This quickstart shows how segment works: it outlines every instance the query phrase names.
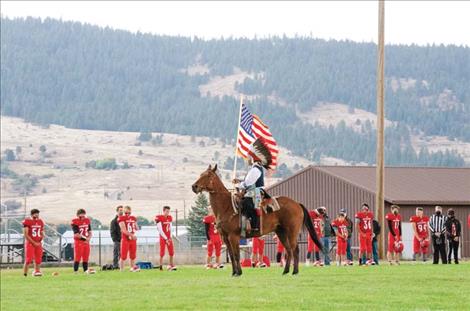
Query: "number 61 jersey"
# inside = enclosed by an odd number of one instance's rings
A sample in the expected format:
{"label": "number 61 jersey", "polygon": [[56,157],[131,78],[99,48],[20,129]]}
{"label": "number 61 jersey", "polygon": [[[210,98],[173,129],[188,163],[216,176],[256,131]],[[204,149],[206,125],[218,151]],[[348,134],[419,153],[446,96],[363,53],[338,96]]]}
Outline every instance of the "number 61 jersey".
{"label": "number 61 jersey", "polygon": [[23,227],[28,228],[28,235],[36,242],[41,242],[43,238],[44,224],[44,222],[40,219],[26,218],[23,222]]}

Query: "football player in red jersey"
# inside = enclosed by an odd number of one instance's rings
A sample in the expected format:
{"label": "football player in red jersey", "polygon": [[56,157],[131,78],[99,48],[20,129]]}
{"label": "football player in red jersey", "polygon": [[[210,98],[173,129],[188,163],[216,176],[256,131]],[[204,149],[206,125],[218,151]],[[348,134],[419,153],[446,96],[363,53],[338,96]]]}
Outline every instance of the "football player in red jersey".
{"label": "football player in red jersey", "polygon": [[118,221],[121,231],[121,251],[120,270],[123,271],[125,263],[129,255],[130,263],[130,272],[137,272],[141,270],[135,264],[137,246],[137,239],[136,235],[137,227],[137,219],[131,213],[131,206],[124,206],[124,215],[118,217]]}
{"label": "football player in red jersey", "polygon": [[422,254],[422,259],[424,263],[427,259],[426,256],[428,252],[429,244],[429,231],[428,229],[429,217],[425,216],[422,207],[416,207],[416,215],[411,217],[410,221],[412,225],[414,233],[413,246],[413,260],[416,260],[416,257],[420,254]]}
{"label": "football player in red jersey", "polygon": [[27,276],[29,266],[34,259],[34,270],[32,274],[34,276],[43,276],[40,270],[40,266],[42,262],[43,251],[42,244],[44,229],[44,224],[43,220],[39,218],[39,210],[33,208],[30,213],[31,217],[27,218],[22,222],[23,226],[23,234],[25,238],[25,260],[23,270],[25,276]]}
{"label": "football player in red jersey", "polygon": [[369,211],[369,207],[367,203],[364,203],[360,212],[355,214],[357,228],[359,235],[360,246],[359,255],[359,265],[363,265],[362,258],[365,253],[367,261],[363,264],[373,265],[376,263],[371,259],[372,255],[372,243],[373,233],[372,228],[373,212]]}
{"label": "football player in red jersey", "polygon": [[[207,269],[216,268],[222,268],[224,267],[220,260],[222,245],[222,240],[217,230],[216,225],[216,219],[211,208],[212,207],[208,207],[208,215],[204,217],[203,221],[205,225],[205,229],[207,240],[207,258],[206,267]],[[216,263],[213,267],[212,263],[211,265],[212,257],[215,250]]]}
{"label": "football player in red jersey", "polygon": [[71,225],[74,235],[74,272],[77,273],[79,268],[80,261],[82,261],[83,269],[85,273],[90,274],[94,273],[94,270],[88,268],[88,263],[90,251],[90,246],[89,242],[92,236],[91,225],[90,219],[86,217],[86,213],[84,209],[79,209],[76,214],[77,218],[72,219]]}
{"label": "football player in red jersey", "polygon": [[256,237],[252,238],[252,267],[259,267],[263,268],[267,266],[266,265],[263,260],[264,256],[264,252],[265,242],[263,237]]}
{"label": "football player in red jersey", "polygon": [[388,225],[389,230],[388,237],[388,245],[387,258],[391,266],[394,260],[396,264],[399,264],[400,254],[397,250],[397,244],[402,243],[401,237],[402,235],[402,229],[401,216],[399,213],[399,206],[395,205],[391,205],[391,213],[386,214],[386,218]]}
{"label": "football player in red jersey", "polygon": [[160,260],[159,262],[161,271],[163,268],[163,258],[165,254],[165,249],[168,249],[170,263],[167,269],[170,271],[176,270],[176,266],[175,266],[173,261],[174,253],[174,247],[173,242],[171,237],[172,221],[172,217],[170,214],[170,206],[163,206],[163,215],[158,215],[154,218],[159,232],[160,240]]}
{"label": "football player in red jersey", "polygon": [[345,265],[345,267],[348,263],[346,256],[346,252],[348,233],[348,222],[345,218],[346,215],[343,213],[339,213],[338,217],[333,221],[332,226],[335,232],[337,243],[336,247],[337,249],[336,256],[337,266]]}
{"label": "football player in red jersey", "polygon": [[[320,250],[316,244],[313,241],[310,236],[308,236],[307,245],[307,258],[306,263],[307,267],[310,263],[310,260],[314,260],[314,266],[321,266],[323,265],[320,260]],[[317,209],[309,211],[309,215],[312,220],[316,234],[321,239],[323,236],[322,227],[323,229],[323,217]],[[322,209],[323,207],[318,208]]]}

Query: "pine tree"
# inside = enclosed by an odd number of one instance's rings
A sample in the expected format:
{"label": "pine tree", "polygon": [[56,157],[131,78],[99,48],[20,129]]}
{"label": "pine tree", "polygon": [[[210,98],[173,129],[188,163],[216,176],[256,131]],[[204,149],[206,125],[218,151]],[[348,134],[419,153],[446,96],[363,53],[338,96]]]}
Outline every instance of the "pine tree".
{"label": "pine tree", "polygon": [[192,237],[201,237],[205,236],[205,227],[203,223],[203,218],[207,215],[208,211],[209,202],[206,196],[201,193],[196,197],[195,205],[191,207],[189,214],[188,221],[188,231]]}

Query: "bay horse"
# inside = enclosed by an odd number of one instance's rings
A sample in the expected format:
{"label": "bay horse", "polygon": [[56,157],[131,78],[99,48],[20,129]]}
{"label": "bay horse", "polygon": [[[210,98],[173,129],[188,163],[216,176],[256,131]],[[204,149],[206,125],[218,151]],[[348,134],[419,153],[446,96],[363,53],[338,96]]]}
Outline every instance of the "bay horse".
{"label": "bay horse", "polygon": [[[318,238],[314,229],[312,221],[306,208],[301,204],[287,197],[282,196],[277,198],[280,208],[279,210],[271,213],[263,213],[262,230],[257,231],[253,234],[247,234],[247,238],[260,236],[260,231],[264,234],[275,232],[284,246],[286,251],[287,256],[283,274],[289,273],[291,261],[293,257],[293,275],[298,274],[299,270],[299,252],[298,239],[302,226],[304,224],[314,243],[322,250],[322,245]],[[242,271],[240,263],[240,244],[241,231],[239,219],[239,215],[235,213],[232,204],[232,196],[216,173],[217,169],[217,164],[213,169],[210,164],[208,169],[203,172],[198,179],[192,186],[193,192],[197,194],[208,191],[210,203],[216,219],[216,225],[227,247],[232,265],[232,276],[242,276]]]}

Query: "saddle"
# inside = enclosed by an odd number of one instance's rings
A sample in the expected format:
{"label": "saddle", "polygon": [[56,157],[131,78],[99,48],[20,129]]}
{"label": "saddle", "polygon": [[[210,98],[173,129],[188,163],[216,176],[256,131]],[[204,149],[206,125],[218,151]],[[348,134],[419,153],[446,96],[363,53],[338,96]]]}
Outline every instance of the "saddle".
{"label": "saddle", "polygon": [[[255,208],[259,217],[261,215],[260,208],[267,214],[280,210],[280,206],[277,199],[279,197],[273,197],[268,194],[264,189],[261,189],[261,201],[257,207],[255,204]],[[237,191],[236,193],[232,193],[231,200],[232,198],[232,207],[235,215],[240,213],[242,207],[241,202],[244,197],[246,192],[243,190],[241,191]]]}
{"label": "saddle", "polygon": [[[236,193],[232,193],[232,206],[234,213],[233,215],[239,215],[241,232],[241,235],[244,239],[251,231],[251,225],[249,219],[241,212],[242,208],[242,200],[245,196],[246,191],[237,191]],[[260,190],[261,197],[260,201],[257,207],[257,202],[253,196],[253,199],[256,213],[256,217],[260,218],[263,210],[265,215],[279,210],[280,206],[278,202],[276,197],[272,197],[263,189]],[[259,218],[257,223],[260,223]]]}

